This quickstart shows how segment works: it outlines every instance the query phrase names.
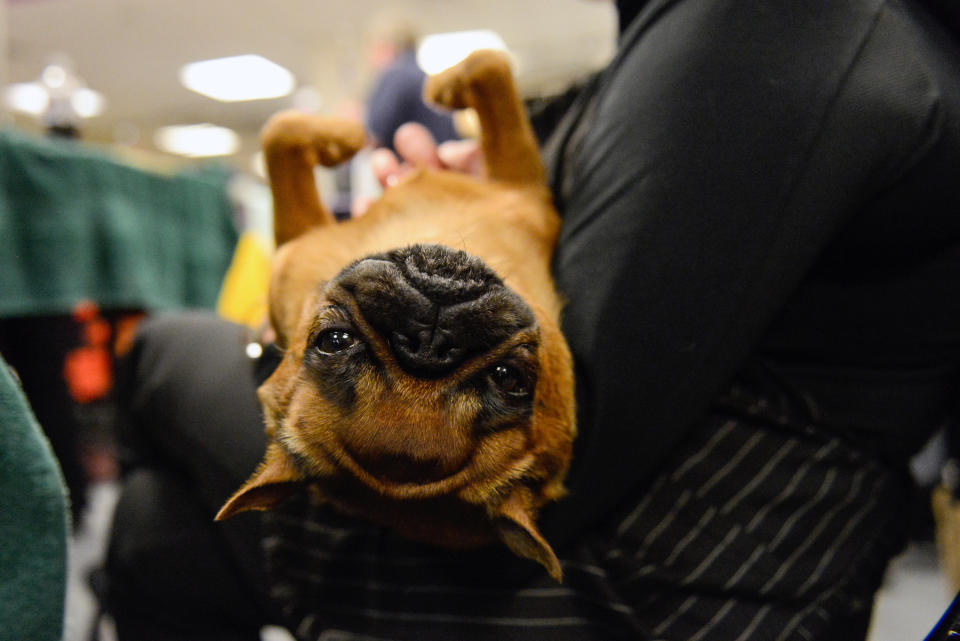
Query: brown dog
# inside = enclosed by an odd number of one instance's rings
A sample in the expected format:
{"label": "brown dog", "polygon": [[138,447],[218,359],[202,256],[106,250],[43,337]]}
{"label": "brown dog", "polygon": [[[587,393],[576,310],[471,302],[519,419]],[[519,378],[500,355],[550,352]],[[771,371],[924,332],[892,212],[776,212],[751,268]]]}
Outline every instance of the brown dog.
{"label": "brown dog", "polygon": [[282,112],[264,128],[263,141],[274,199],[277,254],[270,287],[270,318],[285,354],[280,366],[258,391],[266,416],[269,443],[264,462],[217,514],[219,520],[245,510],[273,508],[297,486],[308,485],[315,498],[345,512],[388,527],[411,539],[447,546],[472,547],[500,539],[516,553],[539,562],[559,581],[559,561],[534,524],[540,507],[561,496],[575,432],[571,357],[557,324],[561,304],[550,277],[549,264],[560,224],[545,182],[537,147],[505,58],[493,52],[478,52],[455,67],[427,80],[425,97],[448,108],[474,107],[480,119],[486,171],[482,179],[445,171],[419,170],[384,194],[363,217],[337,225],[319,201],[313,176],[314,164],[334,165],[349,158],[365,141],[359,124],[336,119]]}

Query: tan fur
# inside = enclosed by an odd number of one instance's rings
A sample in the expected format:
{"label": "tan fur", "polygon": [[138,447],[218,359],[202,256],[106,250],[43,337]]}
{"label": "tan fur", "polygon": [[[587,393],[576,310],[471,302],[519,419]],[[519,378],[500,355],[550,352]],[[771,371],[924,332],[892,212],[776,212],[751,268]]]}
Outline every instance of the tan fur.
{"label": "tan fur", "polygon": [[[388,526],[408,537],[446,546],[471,547],[499,539],[519,554],[539,562],[559,581],[560,564],[534,524],[541,506],[563,495],[562,481],[569,464],[575,430],[571,357],[558,325],[561,303],[550,278],[549,263],[561,224],[547,190],[535,140],[503,56],[479,51],[457,66],[427,81],[425,98],[451,108],[474,107],[480,118],[487,175],[481,179],[444,171],[419,170],[388,191],[363,217],[337,225],[320,203],[313,183],[313,165],[342,163],[363,144],[363,131],[356,123],[287,112],[274,117],[264,128],[263,141],[275,204],[275,232],[279,248],[271,277],[270,316],[286,357],[259,391],[271,443],[261,467],[221,510],[218,520],[247,509],[272,509],[293,487],[308,484],[315,496],[345,512]],[[436,243],[477,256],[532,308],[537,327],[519,332],[487,353],[471,358],[441,379],[416,378],[399,367],[386,340],[367,324],[349,295],[333,281],[345,266],[362,257],[417,243]],[[304,363],[310,334],[331,321],[331,303],[348,312],[382,372],[369,365],[357,375],[355,401],[348,412],[319,392]],[[509,353],[536,359],[539,374],[528,419],[479,433],[474,428],[483,400],[460,383],[481,374]]]}

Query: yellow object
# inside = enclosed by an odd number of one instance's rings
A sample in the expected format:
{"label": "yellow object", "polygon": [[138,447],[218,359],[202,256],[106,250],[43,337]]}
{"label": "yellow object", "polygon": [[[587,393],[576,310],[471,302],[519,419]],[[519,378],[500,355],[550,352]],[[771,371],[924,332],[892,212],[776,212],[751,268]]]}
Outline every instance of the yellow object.
{"label": "yellow object", "polygon": [[960,590],[960,505],[952,496],[950,491],[945,486],[941,485],[934,489],[932,496],[932,506],[936,528],[936,538],[940,556],[941,566],[953,590]]}
{"label": "yellow object", "polygon": [[261,236],[248,230],[240,236],[232,260],[221,289],[217,305],[217,312],[224,318],[257,329],[267,320],[267,295],[271,250]]}

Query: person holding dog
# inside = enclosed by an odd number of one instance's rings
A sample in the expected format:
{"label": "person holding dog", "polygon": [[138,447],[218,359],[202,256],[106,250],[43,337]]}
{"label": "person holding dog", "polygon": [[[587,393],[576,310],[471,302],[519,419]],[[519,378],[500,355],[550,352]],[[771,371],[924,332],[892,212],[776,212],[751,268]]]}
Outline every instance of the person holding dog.
{"label": "person holding dog", "polygon": [[[576,360],[579,434],[566,497],[543,514],[542,530],[561,558],[565,583],[560,587],[535,569],[492,552],[455,555],[373,535],[334,515],[306,511],[299,521],[281,517],[267,570],[250,561],[259,542],[252,536],[231,538],[223,567],[255,566],[239,584],[249,593],[245,619],[269,610],[266,585],[280,598],[282,620],[302,639],[727,639],[731,640],[863,639],[885,566],[904,541],[911,486],[904,462],[954,410],[960,343],[954,328],[960,291],[960,187],[954,177],[960,154],[960,40],[940,17],[945,5],[909,0],[753,3],[695,0],[620,1],[620,46],[609,67],[585,88],[544,149],[554,198],[564,220],[553,272],[566,301],[564,330]],[[188,370],[190,349],[177,361],[170,346],[186,342],[174,321],[140,337],[136,364],[148,371]],[[475,152],[462,146],[436,148],[415,128],[398,131],[397,152],[415,164],[458,166]],[[384,182],[404,168],[396,157],[380,155],[376,166]],[[217,609],[223,629],[228,621],[249,636],[253,623]],[[263,444],[259,423],[249,417],[251,436],[243,442]],[[145,367],[155,353],[167,355],[166,370]],[[115,555],[114,577],[133,570]],[[148,394],[133,409],[146,417],[151,400]],[[213,474],[194,457],[186,467]]]}

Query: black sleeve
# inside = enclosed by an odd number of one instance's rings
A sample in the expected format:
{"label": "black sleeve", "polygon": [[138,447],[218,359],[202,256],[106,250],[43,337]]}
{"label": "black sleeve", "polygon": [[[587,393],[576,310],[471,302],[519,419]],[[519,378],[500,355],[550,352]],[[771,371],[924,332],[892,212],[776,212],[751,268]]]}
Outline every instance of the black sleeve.
{"label": "black sleeve", "polygon": [[636,493],[665,455],[680,441],[757,345],[764,331],[831,238],[866,202],[903,171],[929,134],[935,102],[913,52],[912,37],[898,6],[881,0],[755,3],[735,1],[653,0],[622,35],[620,50],[590,101],[556,135],[548,162],[564,226],[555,258],[556,282],[567,299],[563,323],[577,363],[579,434],[568,499],[544,516],[548,532],[564,541]]}

